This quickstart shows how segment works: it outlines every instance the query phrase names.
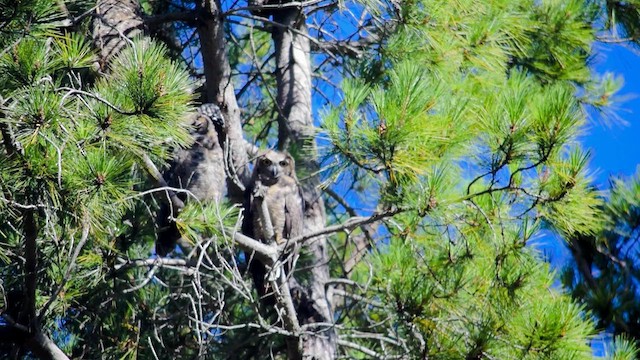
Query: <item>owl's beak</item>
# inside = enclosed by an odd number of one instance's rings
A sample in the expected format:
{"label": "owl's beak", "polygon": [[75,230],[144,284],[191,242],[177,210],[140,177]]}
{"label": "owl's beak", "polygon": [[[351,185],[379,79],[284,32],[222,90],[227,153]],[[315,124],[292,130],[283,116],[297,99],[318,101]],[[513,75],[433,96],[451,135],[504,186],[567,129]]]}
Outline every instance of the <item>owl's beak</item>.
{"label": "owl's beak", "polygon": [[270,169],[271,171],[271,175],[273,179],[278,178],[280,174],[278,168],[275,166],[274,166]]}

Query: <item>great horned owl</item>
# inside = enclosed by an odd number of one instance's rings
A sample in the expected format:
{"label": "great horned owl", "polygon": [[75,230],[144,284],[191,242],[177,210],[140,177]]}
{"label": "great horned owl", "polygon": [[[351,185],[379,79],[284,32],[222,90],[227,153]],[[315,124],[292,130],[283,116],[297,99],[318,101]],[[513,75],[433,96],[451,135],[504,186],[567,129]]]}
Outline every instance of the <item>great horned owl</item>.
{"label": "great horned owl", "polygon": [[[273,240],[278,244],[282,244],[287,239],[295,237],[301,234],[303,227],[303,203],[295,172],[295,166],[293,158],[287,153],[270,150],[258,157],[253,173],[251,186],[249,187],[250,205],[249,210],[252,216],[253,234],[255,238],[267,243]],[[266,203],[266,207],[273,230],[274,239],[265,238],[268,231],[260,215],[261,202]]]}
{"label": "great horned owl", "polygon": [[[188,149],[177,149],[174,154],[174,159],[169,170],[163,175],[169,186],[187,190],[200,201],[220,201],[224,193],[225,185],[224,172],[223,152],[218,137],[216,126],[221,127],[224,121],[219,108],[214,104],[202,104],[191,120],[191,134],[194,139],[194,144]],[[167,201],[162,201],[157,221],[159,228],[156,246],[156,253],[161,256],[165,256],[174,249],[181,235],[172,218],[178,214],[172,214],[171,207]],[[182,201],[193,200],[188,198],[184,192],[179,192],[178,196]]]}
{"label": "great horned owl", "polygon": [[[254,167],[251,184],[246,188],[245,219],[242,232],[249,236],[266,243],[274,241],[278,244],[282,244],[288,239],[301,235],[303,230],[303,201],[295,172],[295,166],[293,158],[287,153],[269,150],[259,156]],[[264,295],[266,291],[264,281],[266,270],[263,265],[253,261],[250,265],[250,269],[260,296]],[[266,227],[266,215],[272,227],[273,233],[273,238],[268,238],[269,231]],[[264,214],[262,209],[266,209],[268,214]],[[291,269],[284,269],[288,272]]]}

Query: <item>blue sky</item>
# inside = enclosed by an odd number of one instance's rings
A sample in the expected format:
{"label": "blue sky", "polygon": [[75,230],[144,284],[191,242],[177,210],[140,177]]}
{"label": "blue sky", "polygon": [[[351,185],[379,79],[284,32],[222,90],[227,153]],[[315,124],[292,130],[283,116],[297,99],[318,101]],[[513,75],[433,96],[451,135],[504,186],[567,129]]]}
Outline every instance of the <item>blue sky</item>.
{"label": "blue sky", "polygon": [[612,72],[624,77],[624,85],[620,93],[621,97],[628,98],[624,102],[617,104],[616,114],[627,122],[626,126],[618,124],[605,124],[600,121],[596,121],[589,124],[587,132],[583,137],[583,146],[592,150],[591,168],[596,171],[595,183],[602,189],[608,188],[608,180],[611,175],[628,177],[634,175],[640,158],[640,52],[636,53],[632,50],[620,45],[604,44],[598,44],[596,48],[597,54],[593,61],[593,67],[597,73]]}

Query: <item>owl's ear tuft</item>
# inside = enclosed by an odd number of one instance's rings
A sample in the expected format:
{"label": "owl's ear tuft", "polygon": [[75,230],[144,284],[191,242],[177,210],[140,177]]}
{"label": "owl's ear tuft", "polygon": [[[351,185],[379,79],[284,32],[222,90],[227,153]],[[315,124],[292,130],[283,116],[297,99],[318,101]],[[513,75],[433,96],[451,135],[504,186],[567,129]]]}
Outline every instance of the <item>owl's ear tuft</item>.
{"label": "owl's ear tuft", "polygon": [[287,160],[290,164],[295,165],[295,161],[293,157],[290,153],[285,151],[284,154]]}
{"label": "owl's ear tuft", "polygon": [[285,151],[284,153],[285,155],[286,161],[287,161],[290,168],[290,174],[288,174],[296,180],[297,181],[298,180],[296,176],[295,165],[295,161],[293,157],[290,153]]}

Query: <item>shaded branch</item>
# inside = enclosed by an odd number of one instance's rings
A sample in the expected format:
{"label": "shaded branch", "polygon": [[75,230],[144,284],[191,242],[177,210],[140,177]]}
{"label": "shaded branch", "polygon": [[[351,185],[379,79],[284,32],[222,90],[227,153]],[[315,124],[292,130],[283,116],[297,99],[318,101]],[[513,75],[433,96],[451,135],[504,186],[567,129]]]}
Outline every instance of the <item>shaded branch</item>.
{"label": "shaded branch", "polygon": [[24,246],[24,256],[25,262],[24,269],[25,275],[24,296],[22,306],[19,317],[15,320],[19,323],[27,326],[30,331],[34,331],[39,328],[35,314],[38,263],[37,248],[37,242],[38,228],[37,223],[33,209],[29,209],[22,212],[23,218]]}
{"label": "shaded branch", "polygon": [[148,173],[152,176],[159,186],[166,189],[168,196],[170,200],[171,206],[175,213],[177,213],[185,207],[184,202],[179,198],[174,190],[171,190],[171,188],[164,179],[162,175],[150,158],[145,154],[143,154],[141,159]]}
{"label": "shaded branch", "polygon": [[381,359],[386,358],[386,357],[370,349],[356,343],[355,343],[340,339],[338,339],[337,343],[339,344],[337,345],[348,347],[357,350],[370,357],[376,359]]}
{"label": "shaded branch", "polygon": [[41,359],[56,360],[69,360],[66,354],[48,337],[39,330],[32,334],[25,326],[15,323],[8,315],[2,315],[1,317],[9,326],[0,326],[0,343],[7,343],[14,344],[19,343],[23,344],[35,355]]}
{"label": "shaded branch", "polygon": [[151,16],[147,16],[143,18],[144,23],[151,29],[153,29],[162,25],[169,22],[184,22],[192,25],[202,20],[202,13],[198,11],[187,11],[185,12],[175,12],[167,13],[159,15]]}
{"label": "shaded branch", "polygon": [[250,172],[248,168],[248,153],[252,148],[243,137],[241,114],[236,98],[234,86],[231,80],[231,68],[227,54],[223,17],[219,8],[219,2],[213,1],[204,1],[203,3],[197,2],[197,11],[204,12],[204,20],[198,23],[197,30],[200,38],[204,72],[206,79],[206,97],[208,102],[217,104],[222,112],[225,121],[219,133],[221,142],[230,160],[227,164],[231,167],[228,172],[237,176],[238,181],[233,178],[225,177],[228,189],[227,195],[233,203],[242,203],[244,191],[240,185],[246,185],[250,179]]}

